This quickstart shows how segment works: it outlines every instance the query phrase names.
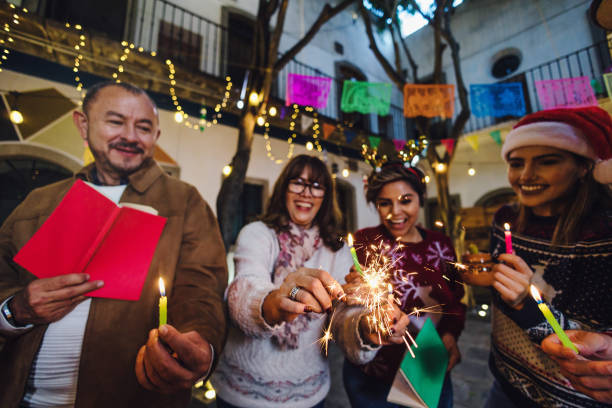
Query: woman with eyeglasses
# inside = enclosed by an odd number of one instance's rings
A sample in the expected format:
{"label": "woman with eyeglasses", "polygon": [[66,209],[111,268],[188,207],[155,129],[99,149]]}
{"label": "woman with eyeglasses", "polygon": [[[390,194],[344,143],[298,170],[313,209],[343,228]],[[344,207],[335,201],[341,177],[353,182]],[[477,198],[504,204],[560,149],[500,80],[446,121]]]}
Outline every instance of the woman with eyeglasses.
{"label": "woman with eyeglasses", "polygon": [[[318,342],[329,322],[329,312],[334,308],[332,327],[334,340],[343,350],[349,359],[358,363],[370,360],[377,351],[376,340],[365,334],[362,339],[359,322],[366,317],[366,310],[357,306],[348,306],[337,299],[344,298],[344,291],[339,282],[349,271],[352,264],[350,253],[339,237],[340,215],[335,198],[333,180],[324,163],[316,157],[301,154],[290,160],[275,184],[271,198],[262,220],[245,226],[239,234],[234,258],[236,277],[228,289],[227,298],[231,318],[234,324],[216,370],[211,380],[218,394],[217,407],[322,407],[330,386],[329,366]],[[399,308],[395,315],[397,332],[403,331],[408,323],[408,317],[400,315]],[[402,339],[381,339],[384,344]]]}
{"label": "woman with eyeglasses", "polygon": [[[450,239],[439,232],[424,229],[417,225],[419,210],[423,203],[425,191],[424,175],[418,168],[406,167],[402,162],[389,162],[377,171],[373,171],[368,179],[366,200],[375,205],[380,219],[380,225],[356,232],[356,247],[360,263],[367,264],[366,252],[371,250],[373,244],[377,248],[382,241],[389,249],[384,252],[395,264],[391,279],[396,297],[401,303],[401,310],[409,314],[417,308],[429,310],[410,317],[411,322],[409,330],[415,335],[428,317],[433,320],[449,355],[448,370],[438,407],[451,407],[453,398],[449,372],[460,360],[457,339],[464,327],[465,307],[459,302],[465,293],[457,272],[447,264],[456,260],[455,253]],[[369,363],[361,365],[345,360],[343,372],[344,385],[353,407],[400,407],[385,401],[406,350],[404,344],[383,346]],[[360,277],[353,271],[346,279],[350,283]]]}

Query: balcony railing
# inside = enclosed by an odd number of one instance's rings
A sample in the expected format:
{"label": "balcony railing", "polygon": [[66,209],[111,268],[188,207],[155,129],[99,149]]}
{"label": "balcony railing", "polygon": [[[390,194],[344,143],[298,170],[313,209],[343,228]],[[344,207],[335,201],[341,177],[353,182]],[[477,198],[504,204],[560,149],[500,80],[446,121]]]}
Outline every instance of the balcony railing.
{"label": "balcony railing", "polygon": [[[522,82],[525,100],[528,114],[542,109],[536,92],[535,81],[585,76],[595,80],[601,85],[601,93],[596,93],[596,97],[602,97],[606,95],[603,73],[612,66],[612,39],[602,41],[527,70],[508,78],[503,82]],[[472,115],[469,120],[464,130],[465,134],[495,125],[500,122],[512,118],[499,118],[487,117],[479,118]]]}
{"label": "balcony railing", "polygon": [[[240,86],[248,61],[246,55],[250,52],[252,35],[239,24],[230,24],[231,29],[198,15],[191,11],[165,0],[134,0],[126,10],[125,39],[149,52],[155,51],[160,58],[168,57],[182,67],[216,78],[222,78],[232,71],[235,85]],[[535,81],[580,76],[586,76],[599,82],[604,90],[603,72],[611,66],[612,39],[584,48],[529,69],[504,80],[522,82],[528,112],[541,109],[535,87]],[[280,101],[285,100],[287,73],[328,77],[333,79],[327,106],[318,113],[330,119],[342,122],[343,116],[339,108],[342,89],[342,80],[293,58],[279,73],[272,90],[272,96]],[[389,117],[379,119],[379,132],[369,132],[374,126],[364,125],[369,133],[383,133],[389,138],[416,137],[413,121],[403,117],[403,98],[400,91],[394,89]],[[463,132],[468,133],[492,126],[511,118],[476,117],[472,114]],[[35,12],[44,16],[44,10],[40,7]],[[372,122],[375,116],[371,115],[364,122]],[[458,101],[456,101],[456,115],[460,111]],[[605,90],[596,96],[604,96]]]}

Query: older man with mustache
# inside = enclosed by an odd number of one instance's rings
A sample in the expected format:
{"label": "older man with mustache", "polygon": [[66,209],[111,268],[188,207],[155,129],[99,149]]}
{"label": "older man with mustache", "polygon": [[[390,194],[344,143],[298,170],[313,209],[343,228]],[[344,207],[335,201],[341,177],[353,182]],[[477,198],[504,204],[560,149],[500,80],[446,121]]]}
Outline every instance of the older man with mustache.
{"label": "older man with mustache", "polygon": [[[209,373],[215,356],[221,351],[226,331],[223,295],[227,280],[225,252],[214,214],[194,187],[167,175],[153,160],[155,145],[160,135],[158,114],[155,104],[143,90],[124,83],[105,82],[90,88],[83,102],[83,111],[74,112],[74,121],[83,139],[87,141],[96,161],[79,171],[74,177],[33,191],[11,214],[0,229],[0,334],[7,340],[0,354],[0,407],[179,407],[188,404],[191,386]],[[151,207],[167,220],[152,261],[139,300],[131,301],[86,297],[87,293],[104,285],[104,281],[92,280],[84,273],[74,273],[52,278],[38,279],[12,261],[13,256],[31,237],[79,178],[113,201],[134,203]],[[156,329],[157,279],[161,272],[165,276],[169,297],[169,324]]]}

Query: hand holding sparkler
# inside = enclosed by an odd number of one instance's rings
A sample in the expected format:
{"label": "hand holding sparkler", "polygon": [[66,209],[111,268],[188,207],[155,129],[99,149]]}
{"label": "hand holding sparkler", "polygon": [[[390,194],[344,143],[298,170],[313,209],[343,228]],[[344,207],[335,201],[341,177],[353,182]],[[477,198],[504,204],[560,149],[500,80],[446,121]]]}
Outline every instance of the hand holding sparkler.
{"label": "hand holding sparkler", "polygon": [[552,334],[543,340],[541,345],[543,351],[559,364],[563,375],[569,379],[575,389],[601,402],[612,403],[612,337],[606,334],[590,332],[579,330],[566,330],[566,334],[574,345],[578,348],[580,354],[576,354],[573,350],[564,346],[556,334]]}
{"label": "hand holding sparkler", "polygon": [[524,299],[528,294],[533,272],[523,259],[516,255],[512,254],[502,254],[497,258],[504,263],[494,265],[493,270],[495,273],[493,286],[499,293],[502,299],[510,306],[518,310],[522,309]]}
{"label": "hand holding sparkler", "polygon": [[342,287],[328,272],[321,270],[301,267],[295,272],[288,274],[279,289],[270,292],[265,299],[263,305],[263,317],[271,325],[286,321],[292,321],[300,314],[312,312],[319,313],[330,311],[332,306],[332,300],[341,298],[345,295]]}
{"label": "hand holding sparkler", "polygon": [[360,333],[363,339],[371,344],[378,345],[383,345],[400,344],[405,342],[405,334],[410,323],[409,316],[401,311],[395,302],[391,302],[386,310],[386,316],[382,320],[386,320],[390,323],[388,329],[380,331],[380,327],[376,327],[372,322],[380,318],[376,311],[362,317],[360,323]]}

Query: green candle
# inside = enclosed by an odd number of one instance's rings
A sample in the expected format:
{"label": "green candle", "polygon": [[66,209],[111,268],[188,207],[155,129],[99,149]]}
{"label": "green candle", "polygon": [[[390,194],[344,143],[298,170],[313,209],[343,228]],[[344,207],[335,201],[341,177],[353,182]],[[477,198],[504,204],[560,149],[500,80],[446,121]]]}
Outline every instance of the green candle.
{"label": "green candle", "polygon": [[531,294],[534,299],[537,303],[539,308],[544,316],[555,332],[564,346],[569,348],[578,353],[579,352],[575,345],[571,341],[561,327],[548,307],[543,301],[537,288],[533,285],[530,286]]}
{"label": "green candle", "polygon": [[160,298],[159,301],[159,327],[167,323],[167,298],[165,295],[165,288],[164,283],[162,278],[160,276],[159,281]]}
{"label": "green candle", "polygon": [[348,235],[348,239],[347,239],[351,255],[352,255],[353,260],[356,270],[361,274],[359,275],[364,276],[363,272],[360,266],[356,251],[353,245],[353,239],[351,234],[349,233]]}

